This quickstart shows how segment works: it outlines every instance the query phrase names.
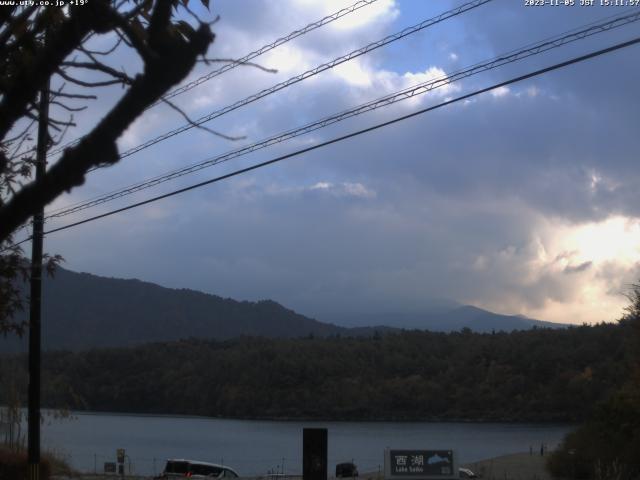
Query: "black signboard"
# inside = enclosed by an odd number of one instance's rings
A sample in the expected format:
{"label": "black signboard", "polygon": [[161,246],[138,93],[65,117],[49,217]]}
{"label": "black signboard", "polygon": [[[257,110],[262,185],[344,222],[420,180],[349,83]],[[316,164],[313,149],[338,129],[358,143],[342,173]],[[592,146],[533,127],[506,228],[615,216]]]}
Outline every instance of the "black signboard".
{"label": "black signboard", "polygon": [[327,461],[328,432],[326,428],[303,428],[303,480],[326,480],[328,472]]}
{"label": "black signboard", "polygon": [[453,452],[450,450],[389,450],[389,457],[390,475],[394,477],[450,477],[454,476],[454,463]]}
{"label": "black signboard", "polygon": [[104,465],[104,473],[116,473],[116,463],[114,462],[105,462]]}

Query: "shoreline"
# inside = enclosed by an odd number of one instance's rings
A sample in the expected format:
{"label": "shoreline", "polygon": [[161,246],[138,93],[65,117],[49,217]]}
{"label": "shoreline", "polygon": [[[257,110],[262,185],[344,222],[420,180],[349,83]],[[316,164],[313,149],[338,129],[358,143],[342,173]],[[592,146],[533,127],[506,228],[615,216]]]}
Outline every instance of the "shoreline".
{"label": "shoreline", "polygon": [[[547,452],[542,456],[536,453],[522,452],[518,453],[503,455],[460,465],[462,467],[470,469],[484,480],[554,480],[545,468],[546,461],[551,453]],[[132,476],[116,477],[112,475],[92,474],[81,474],[77,476],[52,476],[50,480],[98,480],[120,478],[128,480],[152,480],[154,476]],[[367,472],[359,475],[358,480],[380,480],[385,477],[378,472]],[[268,475],[250,477],[240,477],[246,480],[270,480]],[[286,475],[287,480],[302,479],[302,476]],[[328,476],[328,480],[337,480],[332,476]]]}
{"label": "shoreline", "polygon": [[[497,424],[518,425],[567,426],[579,425],[579,422],[574,422],[558,420],[482,419],[474,419],[456,418],[452,419],[430,418],[377,418],[343,419],[316,417],[282,417],[260,416],[234,417],[212,416],[193,414],[151,413],[83,410],[66,410],[67,418],[71,418],[75,415],[101,416],[119,416],[130,417],[200,419],[211,420],[242,421],[284,422],[288,423],[299,422],[309,422],[318,423],[322,422],[339,423],[402,423],[457,424]],[[55,412],[61,410],[44,406],[42,412]]]}

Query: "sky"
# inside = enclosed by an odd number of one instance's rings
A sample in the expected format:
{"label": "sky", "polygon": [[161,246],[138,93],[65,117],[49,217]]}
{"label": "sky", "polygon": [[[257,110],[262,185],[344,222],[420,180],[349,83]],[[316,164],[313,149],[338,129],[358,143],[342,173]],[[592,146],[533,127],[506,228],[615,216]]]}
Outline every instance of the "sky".
{"label": "sky", "polygon": [[[617,320],[624,311],[628,286],[640,277],[640,188],[638,104],[640,99],[640,46],[633,47],[498,89],[237,177],[46,237],[45,250],[63,255],[66,268],[111,277],[141,279],[174,288],[189,288],[240,300],[271,299],[320,321],[372,313],[417,313],[428,311],[436,300],[448,299],[505,314],[519,314],[542,320],[578,324]],[[90,175],[85,185],[59,198],[50,209],[78,202],[249,144],[427,80],[437,78],[532,43],[632,9],[612,6],[526,6],[524,1],[496,0],[426,29],[238,109],[207,124],[212,129],[244,140],[228,141],[204,131],[190,130]],[[238,67],[174,99],[194,119],[463,3],[458,1],[379,0],[351,15],[280,46],[254,60],[262,66],[279,70],[274,74],[249,66]],[[425,94],[175,180],[138,194],[50,222],[50,228],[201,181],[422,109],[523,74],[639,35],[640,21],[513,64],[458,81]],[[237,58],[351,3],[337,0],[216,0],[209,12],[198,10],[205,18],[220,16],[208,58]],[[122,151],[185,123],[181,116],[164,105],[145,112],[118,141]],[[86,131],[123,92],[117,87],[107,89],[78,118],[79,127],[69,138]],[[133,55],[119,49],[112,62],[133,73],[140,67]],[[221,64],[199,65],[189,78],[196,78]],[[95,46],[108,46],[112,39],[108,35],[93,40]]]}

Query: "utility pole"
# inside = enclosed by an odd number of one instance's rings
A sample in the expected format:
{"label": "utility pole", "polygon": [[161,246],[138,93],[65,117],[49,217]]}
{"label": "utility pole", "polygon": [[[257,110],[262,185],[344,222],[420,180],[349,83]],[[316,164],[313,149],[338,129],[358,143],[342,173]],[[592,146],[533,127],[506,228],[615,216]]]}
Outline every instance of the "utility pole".
{"label": "utility pole", "polygon": [[[42,274],[43,240],[44,206],[33,216],[32,252],[31,261],[30,294],[29,343],[29,376],[28,399],[28,480],[40,480],[40,400],[41,378],[41,310]],[[48,139],[49,95],[50,83],[48,79],[46,84],[41,91],[38,108],[38,127],[35,181],[40,181],[46,172],[46,156],[48,148]]]}

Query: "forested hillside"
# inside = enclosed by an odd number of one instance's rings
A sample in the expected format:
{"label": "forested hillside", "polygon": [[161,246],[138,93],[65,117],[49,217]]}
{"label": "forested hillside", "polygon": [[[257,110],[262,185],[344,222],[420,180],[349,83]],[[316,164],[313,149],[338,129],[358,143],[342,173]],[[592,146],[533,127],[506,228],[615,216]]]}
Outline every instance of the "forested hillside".
{"label": "forested hillside", "polygon": [[[406,325],[407,317],[395,314],[380,315],[370,318],[375,322],[350,328],[320,321],[304,316],[271,300],[253,302],[236,300],[187,289],[173,289],[140,280],[108,278],[85,273],[78,273],[58,267],[54,278],[45,277],[43,291],[43,349],[48,350],[64,349],[73,350],[86,350],[94,348],[133,346],[151,342],[174,341],[191,337],[205,339],[224,340],[242,336],[259,336],[273,338],[296,338],[310,335],[321,336],[339,335],[370,336],[375,325],[379,332],[394,330],[393,326]],[[564,327],[564,325],[543,322],[516,316],[501,315],[474,307],[457,305],[451,309],[434,314],[411,315],[409,323],[412,328],[426,329],[434,331],[455,331],[465,327],[482,332],[528,329],[534,326]],[[27,350],[27,338],[0,337],[0,353],[14,353]],[[18,314],[18,320],[26,320],[27,310]]]}
{"label": "forested hillside", "polygon": [[[370,338],[340,338],[272,339],[244,338],[228,341],[188,341],[152,344],[128,349],[109,349],[75,353],[49,353],[44,356],[43,389],[45,406],[105,411],[184,414],[252,418],[394,419],[538,421],[576,421],[585,417],[597,402],[604,399],[627,378],[630,361],[626,328],[623,324],[564,329],[538,329],[510,333],[476,334],[467,330],[451,334],[409,331]],[[2,359],[3,386],[10,383],[4,380],[18,365],[23,373],[26,359],[22,356]]]}
{"label": "forested hillside", "polygon": [[[268,300],[253,302],[235,300],[186,289],[170,289],[148,282],[109,278],[57,268],[55,278],[46,277],[43,289],[43,348],[79,350],[115,346],[131,346],[149,342],[170,341],[189,337],[227,339],[243,335],[274,337],[296,337],[310,335],[327,335],[343,332],[347,329],[311,319],[286,308],[274,301]],[[15,337],[0,340],[0,352],[18,352],[22,343],[22,350],[26,350],[26,338],[21,342]]]}

